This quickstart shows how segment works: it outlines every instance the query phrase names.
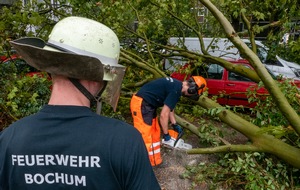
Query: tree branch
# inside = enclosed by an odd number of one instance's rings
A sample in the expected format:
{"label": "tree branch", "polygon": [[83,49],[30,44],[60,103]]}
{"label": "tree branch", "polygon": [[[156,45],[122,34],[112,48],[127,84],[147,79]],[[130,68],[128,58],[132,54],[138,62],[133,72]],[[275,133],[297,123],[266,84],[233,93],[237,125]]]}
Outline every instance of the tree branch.
{"label": "tree branch", "polygon": [[207,148],[200,148],[192,149],[187,151],[188,154],[210,154],[215,153],[238,152],[260,152],[264,151],[260,148],[252,145],[226,145],[222,146]]}

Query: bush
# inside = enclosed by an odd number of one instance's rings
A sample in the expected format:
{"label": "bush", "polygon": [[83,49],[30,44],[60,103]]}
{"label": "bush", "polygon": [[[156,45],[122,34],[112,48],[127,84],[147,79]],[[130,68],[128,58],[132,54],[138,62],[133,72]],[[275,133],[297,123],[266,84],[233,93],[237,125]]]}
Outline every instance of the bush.
{"label": "bush", "polygon": [[32,77],[26,76],[26,70],[21,73],[17,74],[17,70],[13,62],[9,64],[0,64],[0,84],[1,88],[0,93],[0,130],[2,130],[13,122],[19,119],[37,112],[43,105],[47,103],[49,98],[50,92],[50,88],[51,82],[47,78],[47,73],[43,74],[44,77],[36,75]]}

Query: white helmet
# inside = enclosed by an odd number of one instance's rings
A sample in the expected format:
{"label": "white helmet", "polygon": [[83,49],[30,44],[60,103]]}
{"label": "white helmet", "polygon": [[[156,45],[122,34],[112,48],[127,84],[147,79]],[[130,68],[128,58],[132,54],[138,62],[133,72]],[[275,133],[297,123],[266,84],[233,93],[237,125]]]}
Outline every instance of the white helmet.
{"label": "white helmet", "polygon": [[118,101],[121,85],[125,72],[125,67],[118,64],[120,49],[119,41],[115,33],[108,27],[100,23],[90,19],[72,16],[63,19],[56,24],[51,32],[47,43],[38,38],[22,38],[11,42],[12,45],[25,60],[30,65],[42,71],[45,71],[52,74],[61,75],[71,78],[78,79],[82,79],[96,81],[108,81],[106,89],[102,96],[103,100],[109,103],[115,110]]}

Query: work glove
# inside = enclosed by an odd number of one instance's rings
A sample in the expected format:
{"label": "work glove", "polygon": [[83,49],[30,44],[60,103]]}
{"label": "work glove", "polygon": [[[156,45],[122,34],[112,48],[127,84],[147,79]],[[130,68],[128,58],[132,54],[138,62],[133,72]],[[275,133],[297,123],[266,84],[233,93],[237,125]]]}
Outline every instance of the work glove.
{"label": "work glove", "polygon": [[173,129],[180,134],[184,133],[183,132],[183,130],[181,126],[177,124],[172,124]]}
{"label": "work glove", "polygon": [[167,134],[163,134],[163,138],[165,141],[169,141],[171,138],[170,134],[169,133]]}

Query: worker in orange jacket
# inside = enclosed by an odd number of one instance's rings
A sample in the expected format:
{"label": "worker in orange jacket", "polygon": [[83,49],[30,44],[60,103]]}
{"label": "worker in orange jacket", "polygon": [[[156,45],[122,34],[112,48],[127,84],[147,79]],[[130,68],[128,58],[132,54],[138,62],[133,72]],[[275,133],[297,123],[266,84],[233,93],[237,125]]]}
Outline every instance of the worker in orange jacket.
{"label": "worker in orange jacket", "polygon": [[[169,146],[174,147],[176,139],[171,137],[168,127],[170,122],[173,128],[177,133],[182,134],[183,130],[180,126],[176,124],[174,109],[181,96],[185,96],[198,101],[199,96],[205,90],[207,85],[205,79],[200,76],[191,76],[188,80],[182,81],[169,77],[161,78],[152,81],[146,84],[135,94],[133,96],[131,100],[130,107],[133,119],[134,125],[141,133],[148,152],[149,158],[152,166],[156,166],[162,163],[162,160],[160,152],[160,125],[163,133],[163,138],[162,143]],[[162,107],[159,119],[159,121],[156,112],[158,107]]]}

